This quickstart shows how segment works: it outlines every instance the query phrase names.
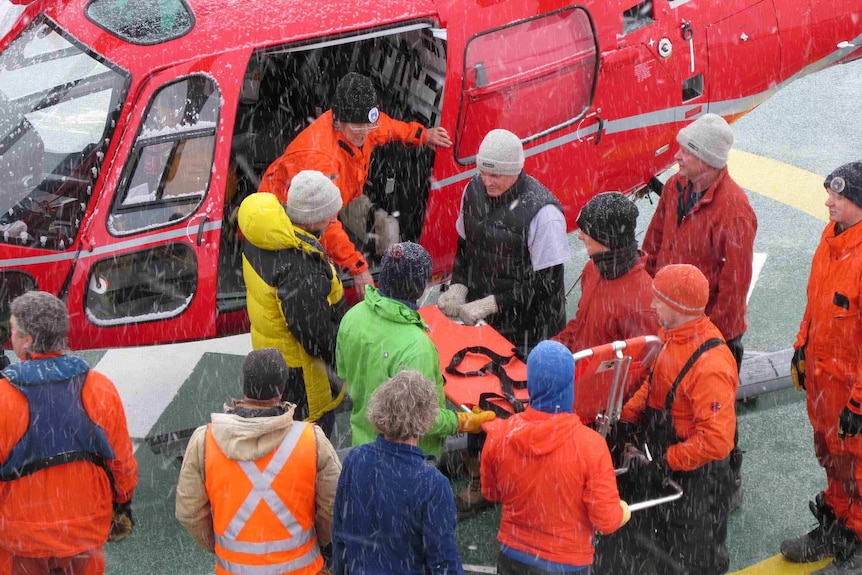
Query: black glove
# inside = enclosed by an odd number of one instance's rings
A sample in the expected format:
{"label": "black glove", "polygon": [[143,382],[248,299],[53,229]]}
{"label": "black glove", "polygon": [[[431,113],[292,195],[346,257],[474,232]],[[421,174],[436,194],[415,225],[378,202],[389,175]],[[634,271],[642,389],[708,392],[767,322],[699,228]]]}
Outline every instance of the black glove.
{"label": "black glove", "polygon": [[792,380],[797,390],[802,391],[806,389],[806,370],[805,347],[804,345],[795,350],[791,361],[790,374]]}
{"label": "black glove", "polygon": [[108,537],[108,542],[117,542],[121,541],[129,536],[135,523],[132,516],[131,501],[124,503],[114,503],[112,521],[110,531]]}
{"label": "black glove", "polygon": [[852,437],[862,433],[862,416],[853,412],[847,407],[845,406],[839,416],[838,429],[838,437],[843,440],[847,437]]}
{"label": "black glove", "polygon": [[635,436],[638,430],[637,426],[633,423],[626,421],[618,421],[609,429],[606,439],[612,458],[615,467],[621,467],[624,458],[626,445],[636,443]]}

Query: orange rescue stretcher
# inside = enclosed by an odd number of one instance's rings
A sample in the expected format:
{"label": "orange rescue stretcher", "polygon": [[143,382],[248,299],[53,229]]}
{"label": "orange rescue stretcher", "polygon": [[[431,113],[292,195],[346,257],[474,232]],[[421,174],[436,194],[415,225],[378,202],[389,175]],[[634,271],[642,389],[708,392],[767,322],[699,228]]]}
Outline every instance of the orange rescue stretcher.
{"label": "orange rescue stretcher", "polygon": [[[450,320],[435,306],[425,306],[418,311],[430,328],[430,336],[437,349],[446,380],[444,391],[448,400],[457,406],[478,406],[496,411],[499,416],[506,417],[523,409],[529,402],[526,386],[526,358],[520,357],[515,347],[490,325],[466,326]],[[575,353],[575,394],[574,409],[585,424],[594,424],[605,437],[609,425],[618,419],[623,404],[633,393],[651,368],[660,346],[659,338],[652,336],[642,336],[627,340],[614,342]]]}
{"label": "orange rescue stretcher", "polygon": [[[508,340],[489,325],[469,326],[454,322],[433,305],[420,308],[419,313],[430,329],[429,336],[436,347],[445,378],[444,393],[449,401],[462,408],[478,407],[496,412],[499,417],[508,417],[523,410],[530,402],[526,387],[527,372],[525,360]],[[575,367],[575,389],[574,410],[585,424],[591,425],[605,438],[611,425],[618,421],[623,404],[636,390],[650,371],[660,348],[660,340],[657,336],[648,335],[610,343],[574,353]],[[630,504],[630,510],[635,511],[671,502],[683,496],[678,484],[667,478],[664,486],[670,493],[665,496]],[[648,456],[631,446],[627,451],[621,468],[615,469],[618,476],[627,473],[632,466],[648,464]]]}

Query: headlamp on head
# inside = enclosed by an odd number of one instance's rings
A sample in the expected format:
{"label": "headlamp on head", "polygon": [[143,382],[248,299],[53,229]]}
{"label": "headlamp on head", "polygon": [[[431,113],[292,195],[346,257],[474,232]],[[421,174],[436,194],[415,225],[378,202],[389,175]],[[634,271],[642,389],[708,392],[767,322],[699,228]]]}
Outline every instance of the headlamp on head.
{"label": "headlamp on head", "polygon": [[846,188],[846,182],[844,178],[840,176],[835,176],[828,182],[827,187],[832,191],[838,194],[842,194]]}

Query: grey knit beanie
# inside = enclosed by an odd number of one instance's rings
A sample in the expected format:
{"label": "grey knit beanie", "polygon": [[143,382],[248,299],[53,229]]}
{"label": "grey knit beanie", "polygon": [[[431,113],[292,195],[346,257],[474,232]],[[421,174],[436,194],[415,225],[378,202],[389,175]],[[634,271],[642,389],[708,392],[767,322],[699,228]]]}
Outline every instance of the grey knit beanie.
{"label": "grey knit beanie", "polygon": [[732,146],[734,139],[733,131],[729,125],[720,115],[709,113],[702,116],[692,123],[680,130],[677,136],[677,141],[681,147],[713,168],[721,169],[726,166],[729,152]]}
{"label": "grey knit beanie", "polygon": [[370,79],[357,73],[351,72],[342,78],[337,86],[332,106],[334,120],[343,122],[360,124],[377,122],[379,115],[377,93]]}
{"label": "grey knit beanie", "polygon": [[423,293],[430,278],[432,269],[432,260],[426,249],[419,244],[410,242],[402,242],[390,246],[385,252],[381,261],[378,281],[381,294],[385,296],[415,303]]}
{"label": "grey knit beanie", "polygon": [[291,179],[285,206],[285,211],[293,223],[302,224],[312,224],[328,220],[342,208],[342,200],[340,190],[331,180],[319,171],[303,170]]}
{"label": "grey knit beanie", "polygon": [[481,171],[496,175],[502,175],[515,176],[520,174],[525,162],[523,147],[520,138],[512,132],[502,129],[494,129],[487,133],[480,145],[477,155],[477,168]]}
{"label": "grey knit beanie", "polygon": [[583,208],[577,218],[577,225],[586,235],[608,248],[614,249],[637,245],[635,234],[638,213],[638,209],[633,202],[620,192],[606,192],[595,195]]}
{"label": "grey knit beanie", "polygon": [[827,190],[831,190],[848,199],[856,205],[862,207],[862,161],[857,161],[842,165],[829,174],[824,182],[824,186]]}
{"label": "grey knit beanie", "polygon": [[282,354],[274,348],[252,350],[243,361],[241,378],[243,393],[248,399],[266,400],[282,396],[288,379],[289,369]]}

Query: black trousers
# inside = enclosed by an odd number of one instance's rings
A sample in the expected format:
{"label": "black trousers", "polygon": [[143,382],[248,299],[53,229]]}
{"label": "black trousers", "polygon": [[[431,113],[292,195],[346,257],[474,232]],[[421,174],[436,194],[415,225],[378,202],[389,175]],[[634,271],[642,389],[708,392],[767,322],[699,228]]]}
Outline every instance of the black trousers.
{"label": "black trousers", "polygon": [[[692,472],[671,474],[683,489],[684,496],[675,502],[636,512],[629,523],[611,536],[602,536],[597,540],[594,570],[595,575],[684,575],[720,575],[728,571],[729,557],[726,545],[727,525],[732,474],[727,460],[710,463]],[[621,484],[621,497],[631,502],[641,501],[644,497],[655,498],[656,493],[646,493],[632,480],[631,485]]]}

